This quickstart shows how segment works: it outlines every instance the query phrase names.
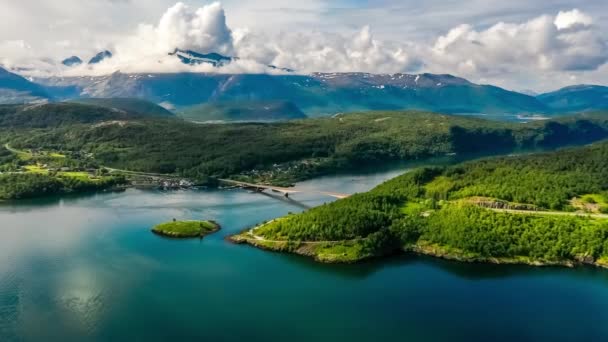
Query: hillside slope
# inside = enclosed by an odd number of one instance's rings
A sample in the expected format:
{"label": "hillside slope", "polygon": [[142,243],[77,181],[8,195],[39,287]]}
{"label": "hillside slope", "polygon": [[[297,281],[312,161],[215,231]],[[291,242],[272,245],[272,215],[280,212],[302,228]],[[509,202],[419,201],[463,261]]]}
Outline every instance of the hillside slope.
{"label": "hillside slope", "polygon": [[26,79],[16,74],[10,72],[0,66],[0,104],[11,104],[24,103],[39,102],[48,100],[49,96],[45,90],[41,86]]}
{"label": "hillside slope", "polygon": [[83,98],[81,99],[75,99],[68,101],[70,102],[116,109],[128,112],[151,116],[156,116],[167,117],[175,115],[168,110],[154,103],[145,100],[133,98]]}
{"label": "hillside slope", "polygon": [[307,116],[292,103],[283,101],[233,101],[231,102],[214,102],[188,108],[178,113],[179,116],[187,120],[199,122],[212,121],[246,121],[251,122],[258,121],[262,122],[275,121],[283,121],[297,119],[303,119]]}
{"label": "hillside slope", "polygon": [[430,74],[412,75],[404,74],[380,75],[361,73],[320,73],[309,75],[261,75],[247,74],[235,75],[186,73],[172,74],[125,74],[117,72],[111,75],[96,77],[51,78],[38,80],[45,85],[55,87],[76,87],[81,96],[96,97],[129,97],[146,99],[156,103],[168,103],[179,109],[210,102],[253,101],[284,101],[291,102],[309,116],[327,116],[342,112],[370,110],[398,110],[413,109],[457,113],[535,113],[547,111],[545,105],[533,97],[491,86],[474,84],[466,80],[449,75],[436,75]]}
{"label": "hillside slope", "polygon": [[96,106],[72,103],[51,103],[47,104],[25,105],[0,105],[0,128],[11,129],[23,129],[38,128],[52,130],[61,127],[70,127],[77,124],[93,124],[108,121],[143,119],[141,115],[114,109]]}
{"label": "hillside slope", "polygon": [[49,147],[60,150],[83,151],[93,154],[100,164],[122,169],[158,173],[175,173],[194,179],[237,177],[246,180],[286,185],[298,180],[329,172],[395,161],[409,161],[449,154],[463,156],[475,154],[506,153],[519,149],[550,148],[559,146],[588,143],[608,137],[608,117],[604,115],[584,115],[552,121],[518,124],[505,123],[423,112],[373,112],[276,123],[248,123],[217,125],[196,124],[174,119],[125,119],[119,124],[74,124],[38,132],[24,131],[22,137],[13,145],[24,148]]}
{"label": "hillside slope", "polygon": [[537,96],[538,99],[553,111],[562,113],[573,112],[608,109],[608,87],[592,85],[577,85],[579,86],[574,86],[563,88],[554,92],[544,94]]}

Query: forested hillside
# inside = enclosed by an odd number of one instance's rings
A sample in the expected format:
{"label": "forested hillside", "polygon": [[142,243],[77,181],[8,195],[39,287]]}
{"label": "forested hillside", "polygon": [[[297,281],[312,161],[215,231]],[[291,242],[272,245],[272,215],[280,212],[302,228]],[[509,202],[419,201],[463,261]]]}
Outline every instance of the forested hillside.
{"label": "forested hillside", "polygon": [[179,112],[178,115],[184,119],[196,122],[218,121],[229,122],[234,121],[257,122],[283,121],[306,118],[306,115],[296,106],[293,103],[285,101],[234,101],[230,102],[215,102],[194,106],[186,109]]}
{"label": "forested hillside", "polygon": [[63,194],[87,192],[106,189],[116,185],[125,183],[125,179],[121,177],[101,177],[95,180],[91,180],[87,178],[79,177],[60,176],[47,174],[29,173],[13,174],[0,174],[0,200],[15,200]]}
{"label": "forested hillside", "polygon": [[608,216],[601,214],[607,212],[608,192],[608,141],[591,146],[523,156],[494,158],[448,167],[422,168],[393,179],[368,192],[277,220],[245,233],[236,239],[272,249],[287,250],[314,256],[323,261],[353,261],[394,252],[402,249],[462,260],[523,263],[568,264],[580,262],[608,266]]}
{"label": "forested hillside", "polygon": [[[13,130],[22,128],[20,136],[10,143],[16,147],[85,152],[93,155],[101,165],[137,171],[161,173],[172,173],[199,180],[217,177],[240,177],[241,179],[287,185],[296,180],[336,170],[343,170],[392,161],[408,161],[449,154],[462,155],[504,153],[524,149],[551,148],[560,146],[587,143],[608,137],[608,116],[601,114],[576,116],[557,120],[524,124],[492,122],[478,119],[421,112],[376,112],[335,116],[331,118],[301,120],[283,123],[257,124],[202,125],[185,122],[178,119],[156,119],[124,116],[125,114],[110,112],[97,113],[99,107],[91,107],[92,112],[84,115],[71,116],[71,109],[61,116],[47,109],[41,117],[32,114],[31,110],[21,110],[18,115],[8,115],[0,124]],[[54,128],[31,131],[29,127],[43,127],[50,125]]]}
{"label": "forested hillside", "polygon": [[66,127],[78,124],[90,124],[115,120],[129,120],[142,118],[139,114],[121,111],[114,109],[90,105],[70,103],[56,103],[52,104],[24,105],[0,105],[0,129],[5,130],[25,130],[33,128],[39,128],[48,130],[52,130],[59,127]]}
{"label": "forested hillside", "polygon": [[152,116],[169,117],[174,115],[172,112],[154,103],[145,100],[133,98],[83,98],[71,100],[69,102],[108,108],[120,110],[131,113],[134,113],[147,116]]}

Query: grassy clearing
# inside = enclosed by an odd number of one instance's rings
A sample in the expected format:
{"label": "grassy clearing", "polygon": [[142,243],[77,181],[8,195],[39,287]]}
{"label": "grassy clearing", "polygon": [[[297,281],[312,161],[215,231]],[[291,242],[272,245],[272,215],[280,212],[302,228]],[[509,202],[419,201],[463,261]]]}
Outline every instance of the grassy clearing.
{"label": "grassy clearing", "polygon": [[587,194],[580,197],[580,199],[574,198],[570,203],[576,208],[582,210],[586,212],[597,213],[608,213],[608,199],[606,195],[602,194]]}
{"label": "grassy clearing", "polygon": [[50,152],[52,153],[49,153],[49,156],[53,158],[62,159],[68,158],[67,157],[66,155],[54,152]]}
{"label": "grassy clearing", "polygon": [[363,246],[360,242],[344,242],[342,243],[332,243],[317,245],[314,248],[314,253],[317,260],[322,262],[331,263],[351,263],[359,261],[369,257],[368,253],[365,253]]}
{"label": "grassy clearing", "polygon": [[48,170],[39,165],[28,165],[24,167],[25,169],[28,173],[43,174],[48,174]]}
{"label": "grassy clearing", "polygon": [[587,203],[592,203],[608,205],[608,201],[607,200],[603,195],[599,194],[589,194],[582,196],[582,200]]}
{"label": "grassy clearing", "polygon": [[408,202],[401,208],[401,212],[404,214],[409,215],[417,215],[422,212],[428,210],[430,205],[429,204],[427,200],[422,200],[419,202]]}
{"label": "grassy clearing", "polygon": [[96,178],[92,177],[86,172],[81,172],[78,171],[74,172],[59,172],[58,175],[61,176],[66,177],[75,178],[83,180],[99,180]]}

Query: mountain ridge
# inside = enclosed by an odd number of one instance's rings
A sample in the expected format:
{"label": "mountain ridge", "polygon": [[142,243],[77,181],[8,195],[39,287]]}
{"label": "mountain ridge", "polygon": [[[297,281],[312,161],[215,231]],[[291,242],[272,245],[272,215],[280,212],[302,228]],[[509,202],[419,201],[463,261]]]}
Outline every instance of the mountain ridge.
{"label": "mountain ridge", "polygon": [[47,101],[50,97],[45,88],[25,78],[0,67],[0,104],[17,103],[23,103]]}
{"label": "mountain ridge", "polygon": [[75,86],[80,96],[89,97],[130,97],[141,98],[158,103],[168,103],[177,108],[184,108],[203,103],[218,101],[290,101],[310,116],[332,115],[338,112],[368,110],[414,109],[460,113],[481,113],[485,112],[508,113],[527,113],[546,112],[547,108],[534,97],[487,85],[478,85],[451,75],[422,74],[418,75],[399,74],[339,73],[316,73],[308,75],[228,74],[211,73],[129,74],[117,72],[109,75],[92,77],[54,77],[37,80],[46,86],[56,87]]}
{"label": "mountain ridge", "polygon": [[586,111],[595,110],[608,109],[608,87],[599,85],[579,84],[581,85],[573,85],[562,88],[555,91],[539,95],[537,98],[546,105],[556,110],[564,112]]}
{"label": "mountain ridge", "polygon": [[[532,96],[490,85],[478,84],[454,75],[425,73],[419,74],[377,74],[358,72],[313,73],[305,75],[292,73],[284,74],[238,74],[182,72],[178,73],[143,73],[131,74],[118,71],[108,75],[63,77],[55,76],[34,79],[33,82],[2,69],[5,82],[0,84],[0,101],[7,103],[33,102],[43,100],[65,100],[75,98],[138,98],[180,110],[201,104],[252,101],[282,101],[291,103],[308,116],[325,116],[343,112],[373,110],[405,110],[412,109],[457,114],[488,114],[502,116],[525,114],[541,114],[550,115],[580,111],[608,109],[608,87],[589,85],[574,85],[553,92]],[[217,54],[199,54],[191,51],[176,49],[173,53],[186,64],[210,63],[216,66],[238,59]],[[91,60],[100,60],[111,57],[110,51],[103,51]],[[9,73],[13,82],[6,82]]]}

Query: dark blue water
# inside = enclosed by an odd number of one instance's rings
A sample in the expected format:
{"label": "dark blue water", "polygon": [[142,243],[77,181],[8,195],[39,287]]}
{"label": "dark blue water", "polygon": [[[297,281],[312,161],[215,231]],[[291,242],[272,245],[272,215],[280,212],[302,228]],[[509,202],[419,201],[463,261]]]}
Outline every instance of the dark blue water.
{"label": "dark blue water", "polygon": [[[262,221],[333,200],[316,195],[296,194],[293,201],[240,191],[193,191],[163,192],[130,190],[124,193],[102,194],[85,197],[55,199],[0,206],[0,341],[147,341],[170,340],[241,341],[368,341],[391,340],[414,341],[484,341],[537,340],[570,341],[575,340],[608,341],[608,271],[589,268],[575,269],[521,267],[459,264],[422,257],[408,256],[356,265],[321,265],[300,257],[265,252],[249,247],[229,244],[223,238]],[[202,240],[177,241],[160,238],[148,232],[152,225],[171,219],[213,219],[222,224],[223,230]],[[303,188],[349,193],[366,190],[397,172],[359,176],[330,177],[302,183]]]}

